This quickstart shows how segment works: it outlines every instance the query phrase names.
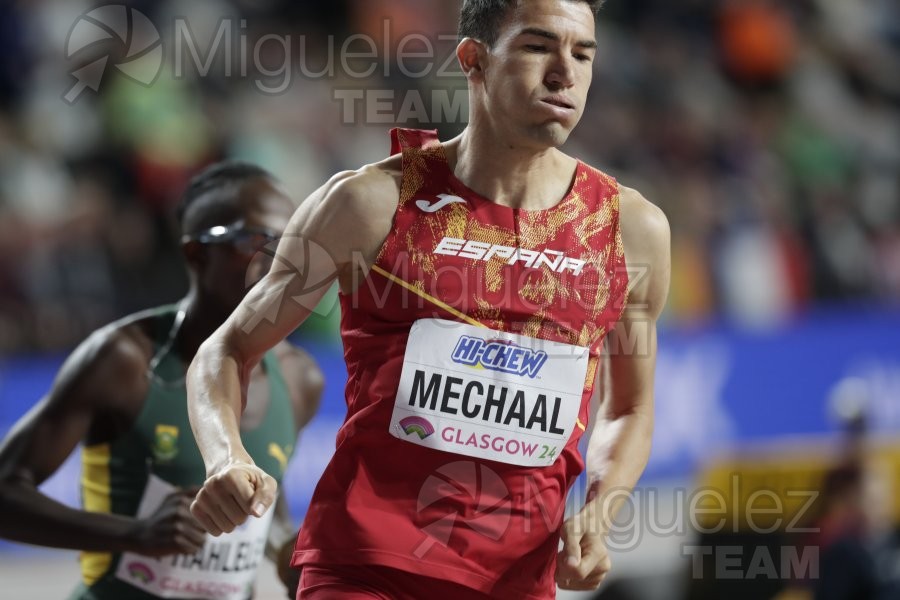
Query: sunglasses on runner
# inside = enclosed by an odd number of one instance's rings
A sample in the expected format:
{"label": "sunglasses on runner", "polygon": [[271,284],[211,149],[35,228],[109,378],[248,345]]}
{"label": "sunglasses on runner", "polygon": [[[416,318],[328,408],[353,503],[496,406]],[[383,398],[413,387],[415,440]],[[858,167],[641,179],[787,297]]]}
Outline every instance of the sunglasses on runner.
{"label": "sunglasses on runner", "polygon": [[243,221],[227,226],[217,226],[194,234],[186,235],[182,238],[182,242],[194,241],[204,244],[228,244],[241,254],[253,255],[269,244],[280,239],[281,235],[269,229],[245,227]]}

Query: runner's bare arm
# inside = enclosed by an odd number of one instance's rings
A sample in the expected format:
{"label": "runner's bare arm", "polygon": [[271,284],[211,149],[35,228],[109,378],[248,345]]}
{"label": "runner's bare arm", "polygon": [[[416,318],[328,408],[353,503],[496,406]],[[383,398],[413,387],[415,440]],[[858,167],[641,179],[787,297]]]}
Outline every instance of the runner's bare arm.
{"label": "runner's bare arm", "polygon": [[[303,350],[286,341],[276,347],[277,355],[293,405],[296,430],[299,436],[301,431],[315,415],[320,405],[325,383],[323,373],[313,358]],[[267,538],[266,555],[275,565],[279,578],[286,587],[288,598],[295,599],[299,580],[299,570],[291,568],[290,564],[297,535],[297,525],[292,521],[286,496],[282,487],[275,505],[274,519]]]}
{"label": "runner's bare arm", "polygon": [[276,347],[276,354],[284,376],[293,407],[296,433],[300,434],[302,430],[315,416],[320,406],[325,384],[324,375],[313,357],[304,350],[285,340]]}
{"label": "runner's bare arm", "polygon": [[250,371],[266,351],[275,346],[307,318],[336,279],[344,292],[351,292],[354,280],[361,281],[360,272],[367,269],[389,232],[398,197],[397,183],[391,161],[336,176],[300,205],[279,245],[271,271],[248,294],[232,315],[200,348],[188,372],[187,380],[189,413],[191,424],[206,466],[208,478],[192,507],[192,512],[213,536],[232,531],[250,515],[261,516],[275,500],[275,481],[254,465],[239,439],[239,420],[246,400],[246,389]]}
{"label": "runner's bare arm", "polygon": [[621,227],[631,282],[628,302],[622,318],[610,335],[608,364],[611,387],[600,402],[587,452],[588,498],[584,509],[565,524],[562,532],[565,545],[558,564],[558,582],[567,589],[590,590],[599,586],[610,567],[604,540],[616,513],[644,470],[649,456],[654,419],[653,412],[654,376],[657,348],[657,321],[666,303],[670,278],[670,235],[668,223],[663,213],[634,190],[621,188]]}
{"label": "runner's bare arm", "polygon": [[129,551],[154,556],[193,552],[201,547],[205,534],[189,513],[190,498],[185,493],[173,494],[152,517],[143,519],[79,510],[60,503],[44,495],[37,487],[55,472],[83,438],[99,444],[113,437],[114,423],[125,421],[139,410],[146,391],[146,354],[133,339],[119,331],[108,328],[95,333],[79,346],[65,362],[47,395],[15,425],[0,448],[0,536],[18,542],[58,548],[111,552]]}

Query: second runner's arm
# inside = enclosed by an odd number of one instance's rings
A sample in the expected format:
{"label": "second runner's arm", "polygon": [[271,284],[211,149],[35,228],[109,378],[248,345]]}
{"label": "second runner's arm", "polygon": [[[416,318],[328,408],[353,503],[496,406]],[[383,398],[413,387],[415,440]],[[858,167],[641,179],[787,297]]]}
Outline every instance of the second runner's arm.
{"label": "second runner's arm", "polygon": [[176,491],[150,516],[143,518],[73,508],[45,495],[38,487],[59,468],[83,439],[101,447],[116,437],[114,423],[129,423],[143,404],[146,393],[147,356],[136,335],[118,327],[108,326],[94,333],[77,348],[65,362],[47,395],[15,425],[0,446],[0,536],[17,542],[57,548],[102,552],[134,552],[150,556],[191,553],[203,546],[204,532],[189,513],[188,506],[193,494],[185,490]]}

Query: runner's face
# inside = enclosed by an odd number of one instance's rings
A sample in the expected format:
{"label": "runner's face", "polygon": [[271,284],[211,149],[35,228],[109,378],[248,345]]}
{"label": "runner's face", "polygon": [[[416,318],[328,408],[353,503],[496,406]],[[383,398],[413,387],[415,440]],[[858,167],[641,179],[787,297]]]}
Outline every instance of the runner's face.
{"label": "runner's face", "polygon": [[592,65],[596,50],[594,15],[587,3],[567,0],[530,0],[512,8],[503,25],[498,40],[488,53],[485,65],[484,82],[489,119],[500,122],[502,128],[544,145],[558,146],[564,143],[582,116],[592,77]]}
{"label": "runner's face", "polygon": [[202,284],[221,305],[229,311],[237,307],[249,289],[259,282],[271,267],[277,244],[276,239],[282,236],[294,211],[294,205],[277,184],[264,178],[244,183],[240,192],[240,203],[243,208],[242,223],[232,239],[222,243],[208,245],[208,260],[201,274]]}

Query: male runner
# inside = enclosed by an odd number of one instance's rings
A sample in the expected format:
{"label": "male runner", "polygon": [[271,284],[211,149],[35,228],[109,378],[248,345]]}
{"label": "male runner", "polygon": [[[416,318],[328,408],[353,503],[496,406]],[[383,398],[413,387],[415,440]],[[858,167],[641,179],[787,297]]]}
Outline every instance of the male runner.
{"label": "male runner", "polygon": [[[184,254],[190,277],[190,292],[178,305],[158,308],[128,317],[93,333],[64,364],[49,394],[13,428],[0,450],[0,536],[23,543],[82,550],[83,582],[71,597],[84,600],[126,600],[164,597],[245,600],[251,596],[257,567],[264,551],[274,560],[294,532],[283,498],[279,500],[276,525],[262,520],[227,540],[211,540],[190,514],[188,505],[205,478],[204,466],[189,428],[184,380],[186,368],[198,348],[240,302],[249,281],[258,281],[270,262],[260,251],[282,234],[294,207],[268,172],[243,163],[223,163],[206,170],[191,182],[179,208]],[[322,386],[321,372],[308,355],[284,342],[266,354],[260,367],[246,374],[249,390],[239,434],[255,463],[270,476],[280,480],[301,429],[316,413]],[[84,442],[82,490],[85,511],[67,507],[43,495],[36,487],[55,471],[79,442]]]}
{"label": "male runner", "polygon": [[[583,0],[465,0],[457,56],[470,85],[470,123],[458,138],[441,144],[431,132],[394,131],[394,157],[354,172],[340,173],[300,205],[279,248],[275,267],[201,348],[187,375],[191,422],[210,475],[191,510],[211,533],[229,532],[248,516],[264,513],[277,488],[241,446],[237,425],[246,370],[308,315],[328,281],[337,280],[341,288],[342,334],[349,377],[345,392],[349,411],[337,438],[335,454],[318,485],[297,543],[293,564],[302,568],[299,598],[553,598],[555,581],[568,590],[596,589],[610,569],[604,538],[624,490],[630,490],[645,467],[651,439],[656,322],[665,302],[669,277],[669,228],[664,214],[634,191],[558,150],[581,118],[592,74],[596,3]],[[564,523],[565,494],[585,466],[576,444],[593,421],[587,459],[590,486],[584,510]],[[594,413],[590,408],[602,347],[608,338],[610,390]],[[240,506],[243,514],[224,514],[223,507]],[[626,261],[638,276],[626,276]]]}

